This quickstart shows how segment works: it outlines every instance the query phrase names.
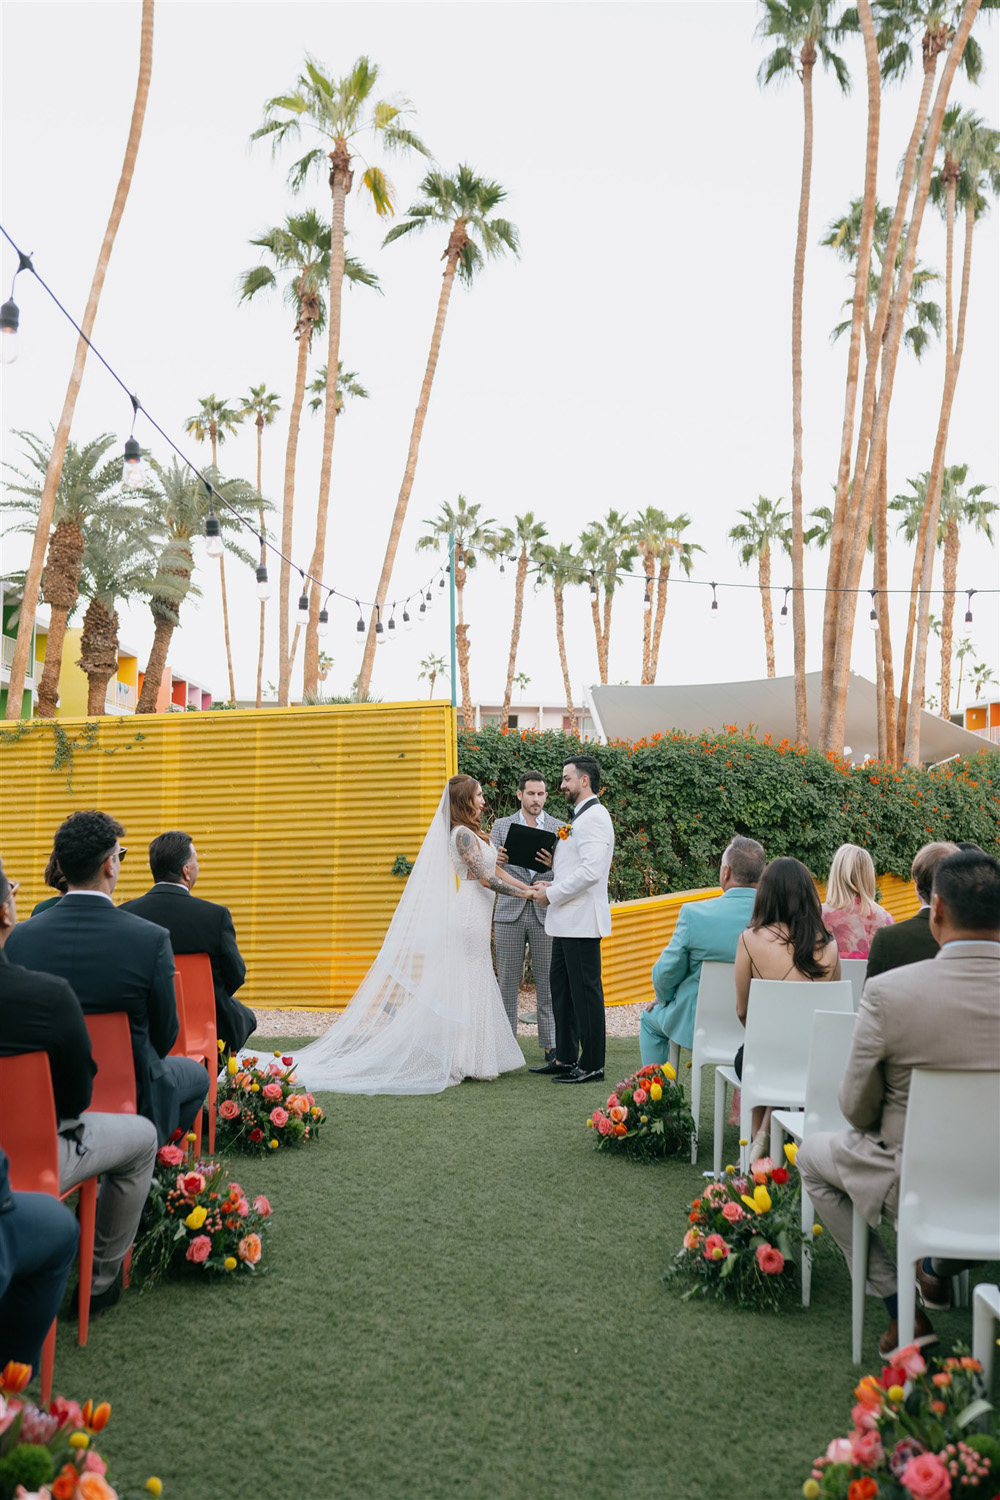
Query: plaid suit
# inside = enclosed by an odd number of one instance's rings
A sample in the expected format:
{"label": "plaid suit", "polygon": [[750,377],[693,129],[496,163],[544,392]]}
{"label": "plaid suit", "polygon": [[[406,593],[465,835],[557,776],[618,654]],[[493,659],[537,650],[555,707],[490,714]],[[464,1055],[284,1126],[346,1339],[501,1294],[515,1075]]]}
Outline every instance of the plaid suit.
{"label": "plaid suit", "polygon": [[[526,947],[530,952],[536,990],[539,1044],[547,1051],[555,1047],[555,1026],[551,1001],[549,979],[552,943],[544,928],[544,909],[519,897],[498,894],[494,910],[494,931],[498,982],[508,1019],[516,1036],[517,1028],[519,987],[523,977]],[[495,820],[490,835],[491,842],[498,848],[504,845],[511,823],[525,821],[519,813]],[[514,878],[526,884],[552,880],[551,872],[542,872],[509,864],[505,869]],[[543,812],[538,816],[537,827],[550,832],[556,832],[564,824]]]}

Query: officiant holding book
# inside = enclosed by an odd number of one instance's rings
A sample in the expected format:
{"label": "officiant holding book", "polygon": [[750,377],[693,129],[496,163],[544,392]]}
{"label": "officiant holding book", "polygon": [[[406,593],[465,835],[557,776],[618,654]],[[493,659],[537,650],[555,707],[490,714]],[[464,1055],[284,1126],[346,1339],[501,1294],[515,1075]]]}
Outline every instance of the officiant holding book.
{"label": "officiant holding book", "polygon": [[[545,932],[545,908],[534,902],[499,893],[494,908],[494,930],[498,983],[513,1034],[517,1033],[518,995],[524,972],[526,952],[530,952],[532,971],[536,988],[538,1037],[547,1062],[555,1059],[555,1030],[549,982],[552,940]],[[548,789],[540,772],[527,771],[520,777],[517,790],[518,812],[496,820],[489,835],[501,861],[506,857],[506,874],[528,885],[552,879],[551,852],[563,823],[543,812]]]}

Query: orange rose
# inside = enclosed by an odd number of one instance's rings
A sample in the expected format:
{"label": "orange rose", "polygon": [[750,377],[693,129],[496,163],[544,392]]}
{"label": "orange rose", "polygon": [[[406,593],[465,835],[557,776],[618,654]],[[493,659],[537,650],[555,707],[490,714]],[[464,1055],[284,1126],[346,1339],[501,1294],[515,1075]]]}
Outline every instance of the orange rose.
{"label": "orange rose", "polygon": [[78,1472],[73,1464],[67,1462],[50,1487],[52,1500],[74,1500],[77,1489]]}
{"label": "orange rose", "polygon": [[261,1240],[257,1234],[250,1234],[239,1242],[237,1253],[240,1259],[251,1265],[256,1265],[261,1257]]}
{"label": "orange rose", "polygon": [[869,1474],[851,1482],[848,1491],[848,1500],[876,1500],[878,1493],[878,1484]]}
{"label": "orange rose", "polygon": [[117,1500],[117,1494],[107,1482],[105,1478],[97,1473],[88,1471],[79,1476],[76,1494],[78,1500]]}
{"label": "orange rose", "polygon": [[623,1137],[627,1135],[627,1126],[623,1123],[620,1122],[613,1125],[613,1134],[617,1137]]}

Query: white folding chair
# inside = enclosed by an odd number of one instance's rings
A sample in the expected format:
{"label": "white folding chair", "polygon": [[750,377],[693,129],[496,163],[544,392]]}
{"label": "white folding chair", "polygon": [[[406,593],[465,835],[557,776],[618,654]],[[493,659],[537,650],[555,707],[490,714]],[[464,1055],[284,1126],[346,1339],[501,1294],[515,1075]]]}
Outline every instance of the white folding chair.
{"label": "white folding chair", "polygon": [[[774,1110],[771,1119],[771,1154],[776,1163],[781,1161],[784,1135],[789,1135],[798,1143],[812,1134],[843,1129],[847,1127],[839,1106],[839,1087],[845,1071],[855,1025],[854,1013],[817,1010],[814,1014],[806,1078],[804,1111]],[[803,1189],[801,1197],[801,1226],[804,1239],[801,1270],[802,1306],[809,1306],[811,1293],[812,1237],[815,1215],[811,1201]]]}
{"label": "white folding chair", "polygon": [[988,1399],[991,1391],[994,1356],[996,1345],[996,1325],[1000,1320],[1000,1285],[979,1284],[975,1287],[973,1295],[973,1356],[982,1364],[982,1395]]}
{"label": "white folding chair", "polygon": [[691,1147],[691,1164],[696,1164],[698,1153],[698,1128],[700,1116],[703,1067],[724,1064],[730,1065],[744,1038],[744,1030],[736,1015],[735,1004],[734,963],[705,961],[701,968],[692,1050],[691,1110],[696,1125]]}
{"label": "white folding chair", "polygon": [[858,959],[842,958],[840,962],[841,978],[850,980],[852,987],[854,1013],[856,1014],[858,1010],[862,992],[867,974],[868,963],[867,959]]}
{"label": "white folding chair", "polygon": [[748,1144],[740,1148],[741,1171],[748,1170],[752,1112],[756,1106],[803,1107],[813,1013],[818,1009],[853,1014],[850,982],[845,980],[827,982],[751,980],[744,1048],[742,1079],[737,1078],[734,1068],[718,1066],[715,1073],[714,1170],[717,1177],[722,1171],[722,1136],[727,1084],[741,1087],[741,1136]]}
{"label": "white folding chair", "polygon": [[1000,1258],[1000,1071],[982,1072],[932,1069],[912,1072],[903,1141],[897,1229],[898,1293],[898,1327],[901,1346],[913,1341],[915,1316],[915,1269],[917,1261],[928,1256],[954,1260],[989,1261]]}

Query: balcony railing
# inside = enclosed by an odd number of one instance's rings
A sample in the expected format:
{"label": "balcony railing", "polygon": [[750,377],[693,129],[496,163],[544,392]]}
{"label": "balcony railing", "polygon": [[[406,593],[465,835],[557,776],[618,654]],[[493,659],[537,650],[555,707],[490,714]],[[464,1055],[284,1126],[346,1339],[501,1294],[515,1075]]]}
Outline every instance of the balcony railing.
{"label": "balcony railing", "polygon": [[105,707],[107,711],[129,713],[135,711],[137,700],[137,692],[134,686],[120,682],[116,679],[111,679],[108,684],[106,692]]}
{"label": "balcony railing", "polygon": [[[0,668],[9,673],[13,662],[16,639],[5,635],[0,638]],[[35,663],[33,657],[29,657],[25,674],[25,683],[29,686],[34,684],[34,667]]]}

